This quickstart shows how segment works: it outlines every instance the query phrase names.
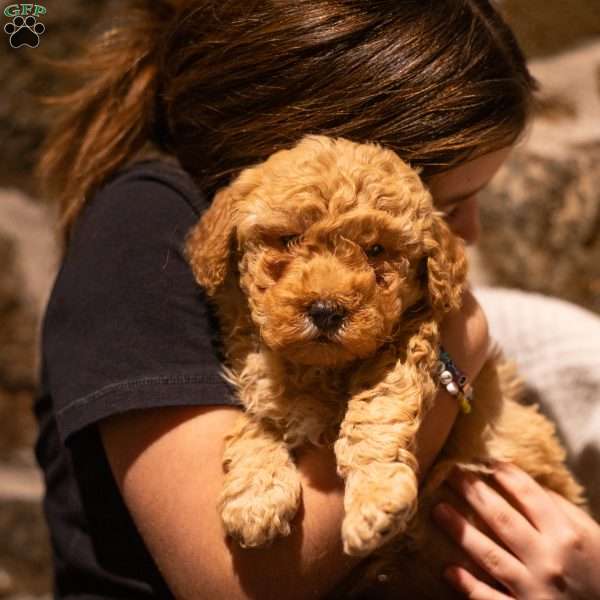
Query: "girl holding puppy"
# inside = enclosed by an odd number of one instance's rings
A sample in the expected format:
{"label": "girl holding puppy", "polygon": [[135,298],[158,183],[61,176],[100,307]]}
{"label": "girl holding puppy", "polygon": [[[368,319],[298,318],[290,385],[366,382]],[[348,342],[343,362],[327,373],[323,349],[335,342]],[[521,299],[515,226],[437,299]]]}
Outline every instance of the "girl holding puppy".
{"label": "girl holding puppy", "polygon": [[[126,10],[80,57],[65,66],[77,77],[72,91],[58,100],[57,120],[41,156],[39,171],[45,194],[58,200],[65,243],[63,261],[44,317],[42,387],[35,409],[40,425],[36,454],[46,478],[45,506],[55,560],[55,598],[171,598],[318,598],[332,590],[357,563],[342,553],[339,534],[343,511],[343,484],[336,474],[332,450],[308,448],[297,458],[303,481],[303,507],[289,536],[262,550],[245,551],[225,541],[214,509],[221,484],[221,448],[239,409],[221,376],[215,323],[182,255],[183,239],[218,189],[250,165],[312,133],[380,143],[423,172],[422,176],[454,231],[472,243],[478,236],[477,194],[498,170],[526,125],[535,87],[513,35],[487,0],[253,0],[145,0]],[[498,523],[501,545],[465,523],[450,507],[437,513],[451,535],[499,582],[496,590],[463,570],[449,569],[449,583],[475,599],[600,597],[600,581],[593,567],[600,557],[600,529],[587,516],[544,491],[521,472],[506,467],[496,475],[507,497],[494,492],[482,481],[457,476],[454,483],[490,525]],[[462,309],[443,323],[443,343],[467,375],[474,379],[486,358],[488,336],[485,316],[472,294],[466,293]],[[458,409],[453,398],[441,390],[419,434],[418,457],[424,475],[447,437]],[[505,498],[521,498],[515,507]]]}

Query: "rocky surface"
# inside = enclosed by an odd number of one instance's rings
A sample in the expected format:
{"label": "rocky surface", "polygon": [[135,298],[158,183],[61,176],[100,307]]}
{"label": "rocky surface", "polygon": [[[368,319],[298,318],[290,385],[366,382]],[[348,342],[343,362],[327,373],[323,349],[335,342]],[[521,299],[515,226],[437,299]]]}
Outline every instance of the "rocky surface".
{"label": "rocky surface", "polygon": [[572,301],[600,313],[600,39],[559,56],[532,62],[531,68],[541,85],[541,108],[527,135],[481,198],[483,232],[478,250],[478,266],[488,283],[540,292]]}
{"label": "rocky surface", "polygon": [[50,588],[50,561],[47,535],[40,504],[42,485],[37,469],[22,467],[0,467],[0,480],[2,484],[0,496],[0,598],[16,594],[38,595],[46,593]]}
{"label": "rocky surface", "polygon": [[597,37],[600,31],[600,5],[597,0],[498,0],[505,13],[507,20],[515,32],[527,56],[531,58],[553,55],[562,51],[566,48],[572,47]]}
{"label": "rocky surface", "polygon": [[[14,186],[29,192],[33,191],[31,172],[42,137],[51,117],[40,102],[41,97],[55,93],[61,89],[63,83],[52,64],[45,59],[64,59],[75,53],[90,33],[110,18],[118,18],[121,6],[125,3],[114,0],[70,0],[66,2],[46,2],[47,13],[40,18],[46,29],[37,48],[21,47],[17,49],[10,48],[5,32],[0,32],[2,48],[0,55],[0,135],[3,158],[0,168],[0,186]],[[2,15],[2,28],[7,19]]]}
{"label": "rocky surface", "polygon": [[36,429],[31,409],[36,389],[38,364],[37,341],[41,310],[47,296],[56,265],[56,248],[51,226],[52,218],[50,213],[16,190],[0,190],[0,285],[0,598],[39,598],[50,589],[51,581],[48,538],[41,508],[42,482],[34,461],[32,449]]}
{"label": "rocky surface", "polygon": [[42,484],[32,452],[36,429],[31,409],[37,383],[38,352],[37,343],[40,318],[55,271],[57,259],[51,213],[35,198],[31,172],[42,137],[49,123],[48,113],[42,109],[38,97],[56,92],[63,82],[47,59],[67,58],[98,25],[100,18],[106,18],[112,3],[112,16],[118,17],[117,2],[74,0],[69,2],[48,3],[48,12],[42,19],[46,29],[38,48],[10,49],[7,38],[0,59],[0,142],[4,155],[0,169],[0,314],[0,598],[11,600],[50,600],[51,576],[49,542],[41,508]]}

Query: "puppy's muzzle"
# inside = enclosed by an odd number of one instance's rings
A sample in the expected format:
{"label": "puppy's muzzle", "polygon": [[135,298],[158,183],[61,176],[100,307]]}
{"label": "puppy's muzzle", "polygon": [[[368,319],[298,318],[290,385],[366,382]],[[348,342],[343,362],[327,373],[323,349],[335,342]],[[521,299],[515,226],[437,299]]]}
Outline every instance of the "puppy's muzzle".
{"label": "puppy's muzzle", "polygon": [[338,329],[342,323],[346,315],[346,310],[342,307],[334,302],[321,300],[317,300],[310,305],[307,311],[313,323],[324,333],[331,333]]}

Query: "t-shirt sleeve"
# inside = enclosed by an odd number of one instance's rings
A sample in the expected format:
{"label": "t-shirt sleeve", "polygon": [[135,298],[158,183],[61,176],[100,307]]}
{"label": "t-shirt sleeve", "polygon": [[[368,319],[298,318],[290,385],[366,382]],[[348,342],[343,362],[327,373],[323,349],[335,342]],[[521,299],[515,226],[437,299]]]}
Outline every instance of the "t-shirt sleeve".
{"label": "t-shirt sleeve", "polygon": [[134,409],[183,405],[238,404],[234,391],[221,375],[221,351],[215,314],[196,282],[183,254],[184,237],[200,216],[180,191],[164,181],[140,176],[117,178],[98,191],[80,218],[54,286],[45,316],[43,328],[43,363],[59,432],[63,441],[77,431],[110,415]]}

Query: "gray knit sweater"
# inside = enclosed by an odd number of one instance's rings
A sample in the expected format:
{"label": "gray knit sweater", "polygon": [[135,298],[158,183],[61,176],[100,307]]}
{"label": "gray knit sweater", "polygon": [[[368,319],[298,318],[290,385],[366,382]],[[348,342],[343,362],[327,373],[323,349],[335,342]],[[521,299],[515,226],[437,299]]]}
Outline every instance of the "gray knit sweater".
{"label": "gray knit sweater", "polygon": [[600,319],[596,315],[567,302],[537,294],[499,288],[478,287],[473,290],[488,318],[492,337],[500,344],[506,357],[515,360],[528,387],[539,402],[542,410],[557,424],[559,433],[568,451],[569,463],[586,488],[591,507],[596,517],[600,517]]}

